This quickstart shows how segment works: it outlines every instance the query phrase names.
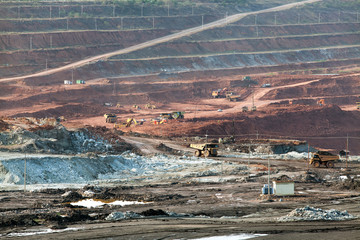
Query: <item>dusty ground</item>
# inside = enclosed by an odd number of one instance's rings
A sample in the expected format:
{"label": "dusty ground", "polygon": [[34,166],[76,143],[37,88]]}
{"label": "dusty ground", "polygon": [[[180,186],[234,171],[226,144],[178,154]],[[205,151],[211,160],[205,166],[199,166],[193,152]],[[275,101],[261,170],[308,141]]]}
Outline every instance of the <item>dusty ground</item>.
{"label": "dusty ground", "polygon": [[[271,160],[271,180],[289,178],[295,180],[295,195],[269,198],[261,195],[261,188],[267,181],[267,160],[225,157],[235,153],[222,151],[220,157],[214,159],[231,165],[219,165],[223,171],[220,175],[196,177],[155,182],[129,182],[115,185],[111,184],[89,185],[81,189],[54,189],[30,191],[0,191],[1,211],[1,238],[40,239],[102,239],[106,238],[119,239],[187,239],[245,233],[268,234],[257,239],[319,239],[323,238],[338,239],[340,236],[347,239],[356,239],[360,231],[358,219],[338,222],[293,222],[281,223],[276,220],[280,217],[284,216],[296,208],[303,207],[307,205],[324,209],[346,210],[354,216],[360,216],[358,202],[360,198],[358,176],[360,172],[359,163],[353,162],[348,166],[351,171],[345,172],[345,162],[340,163],[333,169],[324,168],[307,170],[306,160]],[[143,201],[148,204],[143,205],[115,206],[89,209],[72,206],[68,204],[83,198],[79,193],[89,190],[96,194],[91,198],[110,202],[114,200]],[[143,213],[150,209],[189,214],[186,216],[170,217],[158,216],[160,212],[150,211],[146,218],[122,220],[113,222],[104,219],[113,211]],[[142,150],[150,154],[155,154],[158,141],[150,141],[143,138],[124,138],[131,143],[137,142],[148,146]],[[28,233],[34,231],[43,231],[50,228],[57,229],[62,232],[16,237],[16,233]],[[183,151],[192,151],[178,142],[167,140],[164,144]],[[355,176],[355,181],[340,181],[339,176]],[[77,193],[66,198],[62,195],[69,190]],[[249,169],[236,171],[233,169]]]}
{"label": "dusty ground", "polygon": [[[359,217],[359,188],[360,165],[357,161],[337,163],[334,169],[308,167],[306,159],[261,155],[264,159],[239,155],[239,151],[253,151],[264,142],[270,146],[296,139],[304,146],[309,142],[310,148],[325,149],[335,153],[348,148],[352,157],[360,154],[360,113],[355,106],[360,100],[358,26],[356,15],[319,5],[321,19],[313,6],[268,13],[249,14],[239,21],[223,18],[228,9],[223,12],[198,5],[195,14],[181,16],[182,8],[168,16],[167,8],[160,8],[155,18],[139,16],[124,8],[114,9],[110,6],[86,6],[87,18],[69,16],[70,31],[65,32],[67,11],[81,11],[75,2],[61,8],[53,6],[53,10],[59,15],[48,18],[48,8],[11,6],[2,9],[0,44],[4,50],[0,55],[0,112],[1,162],[17,157],[22,172],[22,155],[35,158],[40,156],[66,158],[99,161],[99,155],[118,154],[128,150],[146,157],[162,154],[169,156],[163,166],[171,166],[167,172],[140,175],[133,179],[92,182],[87,185],[30,185],[24,193],[19,179],[16,184],[0,188],[0,238],[45,239],[188,239],[244,233],[265,234],[257,239],[360,239],[359,219],[343,221],[290,222],[280,223],[277,219],[300,207],[308,205],[325,209],[346,210],[355,217]],[[213,141],[234,136],[236,143],[222,146],[217,162],[190,159],[194,151],[187,147],[192,142]],[[284,177],[295,181],[295,195],[290,197],[261,197],[261,189],[268,180],[267,158],[271,158],[271,180]],[[84,198],[93,198],[108,203],[114,200],[142,201],[145,205],[114,206],[86,209],[68,204]],[[142,124],[114,130],[114,125],[105,122],[104,113],[116,113],[119,123],[131,118],[147,120]],[[183,111],[186,118],[161,125],[151,125],[151,119],[171,111]],[[225,99],[212,99],[211,91],[225,87],[242,96],[240,102],[230,102]],[[145,218],[110,221],[104,219],[113,211],[125,212],[130,211],[145,214]],[[255,11],[294,1],[274,1],[253,5],[245,11]],[[41,121],[54,122],[61,116],[61,122],[69,131],[53,131],[53,125],[44,125]],[[206,24],[221,19],[218,23],[230,23],[218,28],[199,28],[203,16]],[[87,80],[85,85],[64,85],[62,81],[74,78]],[[94,136],[75,138],[72,131],[89,130]],[[158,38],[164,36],[173,37],[186,36],[170,43]],[[258,111],[242,112],[243,106],[256,106]],[[169,217],[163,216],[164,211],[188,214]],[[248,74],[256,83],[249,84],[241,80]],[[8,169],[1,165],[0,176],[6,175]],[[94,196],[83,197],[86,190],[94,191]],[[155,105],[156,109],[144,109],[147,102]],[[90,143],[85,154],[83,146],[75,143]],[[193,34],[189,37],[185,30],[193,27]],[[30,122],[37,118],[45,118],[34,125]],[[170,165],[170,158],[180,160],[174,165]],[[114,144],[111,152],[107,150],[107,143]],[[39,174],[48,176],[50,169]],[[146,49],[140,44],[149,41]],[[8,77],[17,77],[10,83]],[[93,30],[96,19],[98,29]],[[44,19],[32,19],[34,15]],[[317,104],[323,98],[325,104]],[[36,231],[44,234],[32,235]]]}

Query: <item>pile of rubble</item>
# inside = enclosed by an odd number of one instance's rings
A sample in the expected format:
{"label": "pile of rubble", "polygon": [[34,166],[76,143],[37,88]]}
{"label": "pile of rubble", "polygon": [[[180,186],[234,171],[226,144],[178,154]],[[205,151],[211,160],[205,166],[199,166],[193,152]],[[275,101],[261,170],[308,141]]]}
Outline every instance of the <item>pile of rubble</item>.
{"label": "pile of rubble", "polygon": [[[94,156],[74,155],[30,154],[25,155],[21,153],[0,153],[0,184],[12,185],[24,183],[24,165],[26,159],[26,181],[28,185],[37,184],[62,184],[95,184],[115,182],[127,182],[131,181],[146,182],[157,182],[166,180],[177,181],[187,178],[201,178],[207,176],[218,176],[228,169],[234,169],[233,165],[209,159],[201,159],[194,157],[166,155],[156,155],[148,157],[135,154],[129,151],[121,154],[108,155],[96,154]],[[220,181],[221,177],[217,177],[216,179]]]}
{"label": "pile of rubble", "polygon": [[356,218],[345,210],[346,211],[339,211],[334,209],[328,210],[324,210],[319,208],[315,208],[308,206],[307,206],[303,208],[298,208],[292,211],[286,216],[281,217],[277,220],[281,222],[298,221],[316,221],[320,220],[333,221],[337,221],[353,219]]}
{"label": "pile of rubble", "polygon": [[[91,152],[98,153],[120,153],[125,151],[132,150],[133,147],[123,141],[120,137],[111,135],[112,139],[107,139],[102,135],[97,133],[97,131],[91,131],[94,129],[79,129],[71,131],[60,124],[56,124],[50,125],[36,125],[37,127],[26,128],[19,125],[13,125],[13,127],[4,131],[0,131],[0,151],[13,152],[43,153],[58,154],[75,154]],[[110,135],[106,133],[105,136]]]}

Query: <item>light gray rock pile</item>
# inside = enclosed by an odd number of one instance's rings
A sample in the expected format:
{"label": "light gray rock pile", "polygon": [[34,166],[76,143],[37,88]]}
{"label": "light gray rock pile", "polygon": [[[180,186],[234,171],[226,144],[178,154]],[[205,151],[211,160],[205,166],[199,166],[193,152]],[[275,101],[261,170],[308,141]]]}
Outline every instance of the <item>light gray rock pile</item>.
{"label": "light gray rock pile", "polygon": [[132,219],[141,218],[145,217],[141,215],[131,211],[126,211],[128,212],[113,212],[106,217],[106,220],[111,221],[116,221],[126,219]]}
{"label": "light gray rock pile", "polygon": [[303,208],[298,208],[292,211],[287,215],[279,218],[278,221],[284,222],[295,221],[316,221],[320,220],[331,221],[337,221],[354,219],[355,217],[347,212],[346,210],[344,211],[340,211],[333,209],[329,210],[325,210],[308,206],[307,206]]}

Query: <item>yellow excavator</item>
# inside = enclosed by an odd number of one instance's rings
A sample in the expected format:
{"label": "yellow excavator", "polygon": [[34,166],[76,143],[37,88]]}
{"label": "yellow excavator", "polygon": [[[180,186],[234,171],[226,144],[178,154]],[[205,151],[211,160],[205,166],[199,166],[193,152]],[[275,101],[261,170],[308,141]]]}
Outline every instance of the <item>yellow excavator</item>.
{"label": "yellow excavator", "polygon": [[115,123],[114,126],[114,128],[118,129],[116,128],[130,127],[132,125],[142,125],[143,123],[143,121],[137,121],[136,119],[132,118],[128,118],[126,122]]}

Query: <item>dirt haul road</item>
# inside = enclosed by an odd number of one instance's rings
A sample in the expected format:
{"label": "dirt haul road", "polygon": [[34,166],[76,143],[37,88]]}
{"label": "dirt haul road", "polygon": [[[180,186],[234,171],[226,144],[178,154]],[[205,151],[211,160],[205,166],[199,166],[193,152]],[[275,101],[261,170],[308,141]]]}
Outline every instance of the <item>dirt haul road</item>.
{"label": "dirt haul road", "polygon": [[306,4],[317,2],[322,0],[307,0],[305,1],[288,4],[268,9],[246,13],[235,14],[211,23],[205,24],[201,26],[188,29],[179,32],[174,34],[152,40],[130,47],[116,51],[105,54],[100,55],[69,64],[62,67],[57,68],[33,74],[17,77],[8,78],[0,79],[0,82],[4,82],[20,80],[31,77],[35,77],[44,76],[70,69],[74,69],[93,62],[106,59],[113,56],[128,53],[159,44],[181,38],[182,37],[187,36],[206,30],[217,27],[223,26],[229,23],[235,22],[247,16],[262,13],[279,11],[288,9]]}

